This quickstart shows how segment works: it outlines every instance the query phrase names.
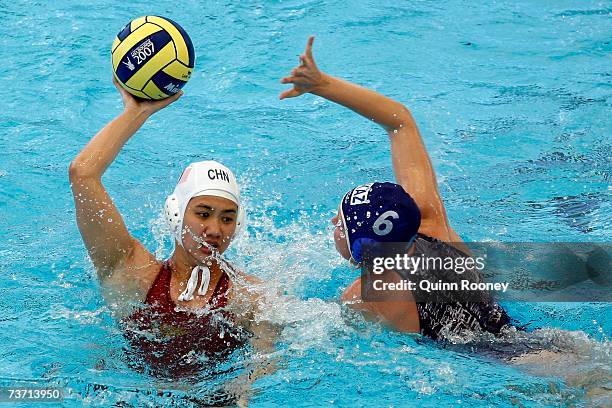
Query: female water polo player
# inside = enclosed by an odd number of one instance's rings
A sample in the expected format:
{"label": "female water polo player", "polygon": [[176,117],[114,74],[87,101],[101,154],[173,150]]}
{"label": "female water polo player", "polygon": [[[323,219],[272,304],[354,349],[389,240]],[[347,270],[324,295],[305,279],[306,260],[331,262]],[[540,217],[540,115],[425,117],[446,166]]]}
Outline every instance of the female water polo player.
{"label": "female water polo player", "polygon": [[[209,357],[226,355],[250,338],[262,348],[270,338],[265,326],[250,324],[250,315],[256,306],[256,296],[247,289],[256,279],[236,271],[221,257],[244,222],[244,210],[235,176],[228,168],[214,161],[194,162],[184,170],[174,191],[166,201],[165,214],[174,234],[175,244],[174,252],[168,260],[160,261],[129,233],[119,212],[102,184],[101,177],[124,145],[151,115],[179,99],[183,92],[161,101],[138,101],[115,82],[123,100],[124,111],[95,135],[71,163],[69,173],[75,203],[78,226],[108,301],[123,310],[131,302],[143,303],[148,306],[125,316],[123,320],[128,338],[150,368],[176,373],[177,367],[185,368],[194,354]],[[249,312],[239,315],[231,312],[240,304]]]}
{"label": "female water polo player", "polygon": [[[280,99],[300,96],[305,93],[311,93],[344,106],[377,123],[386,130],[390,138],[392,162],[397,183],[369,183],[353,189],[342,198],[337,215],[331,220],[336,227],[334,234],[337,251],[346,259],[356,264],[362,261],[363,247],[380,243],[406,243],[405,248],[414,257],[424,256],[456,259],[466,256],[467,249],[450,225],[437,185],[435,173],[414,119],[408,109],[401,104],[378,93],[325,74],[318,69],[313,57],[312,48],[314,37],[310,37],[305,52],[300,57],[300,65],[293,69],[290,75],[281,79],[281,83],[292,84],[293,88],[281,93]],[[360,277],[348,287],[342,296],[343,301],[369,315],[383,320],[400,331],[422,333],[435,339],[467,330],[482,330],[498,334],[511,321],[506,312],[485,293],[480,293],[477,301],[460,301],[449,294],[437,293],[437,298],[424,299],[417,289],[400,300],[396,298],[379,301],[361,300],[362,282]],[[420,268],[414,272],[417,278],[432,280],[442,277],[444,271]],[[402,276],[390,273],[390,280],[398,281]]]}

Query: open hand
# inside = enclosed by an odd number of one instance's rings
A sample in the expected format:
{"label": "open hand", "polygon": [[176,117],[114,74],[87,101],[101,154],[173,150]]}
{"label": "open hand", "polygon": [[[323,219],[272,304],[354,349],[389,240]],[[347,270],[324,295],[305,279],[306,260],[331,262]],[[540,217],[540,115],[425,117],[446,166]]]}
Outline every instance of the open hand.
{"label": "open hand", "polygon": [[115,77],[113,75],[113,83],[121,95],[124,107],[124,110],[128,110],[142,112],[150,115],[164,108],[179,99],[183,95],[183,91],[181,90],[175,94],[167,98],[159,100],[142,100],[136,98],[121,86]]}
{"label": "open hand", "polygon": [[281,83],[286,84],[290,83],[293,84],[293,88],[289,90],[285,91],[280,94],[279,99],[296,97],[308,92],[311,92],[317,88],[325,84],[325,75],[318,68],[314,60],[312,53],[312,47],[314,40],[314,36],[310,36],[308,40],[305,52],[299,57],[301,64],[292,70],[290,76],[285,77],[280,80]]}

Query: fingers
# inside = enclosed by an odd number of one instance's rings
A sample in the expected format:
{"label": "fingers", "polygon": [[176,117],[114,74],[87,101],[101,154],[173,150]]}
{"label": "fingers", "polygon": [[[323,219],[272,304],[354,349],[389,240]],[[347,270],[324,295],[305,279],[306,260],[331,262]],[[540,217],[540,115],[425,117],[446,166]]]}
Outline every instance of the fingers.
{"label": "fingers", "polygon": [[155,100],[144,102],[145,105],[150,112],[153,113],[165,108],[177,100],[184,94],[182,90],[175,94],[164,99],[159,100]]}
{"label": "fingers", "polygon": [[182,91],[181,89],[180,91],[173,95],[168,98],[170,101],[170,103],[174,102],[180,98],[184,93],[183,89]]}
{"label": "fingers", "polygon": [[308,72],[303,69],[298,67],[291,70],[290,75],[290,76],[285,77],[280,80],[281,83],[294,83],[297,81],[303,81],[307,80],[308,76],[307,73]]}
{"label": "fingers", "polygon": [[125,91],[121,85],[118,81],[116,77],[113,74],[112,80],[113,84],[120,93],[123,94],[124,90]]}
{"label": "fingers", "polygon": [[294,83],[297,79],[297,78],[293,76],[288,76],[290,77],[285,77],[280,80],[281,83],[285,84],[290,83]]}
{"label": "fingers", "polygon": [[180,91],[173,95],[163,100],[164,102],[164,106],[168,106],[169,104],[173,103],[181,97],[184,93],[181,89]]}
{"label": "fingers", "polygon": [[298,77],[304,77],[306,76],[306,72],[305,67],[300,66],[293,69],[292,68],[291,75],[291,76]]}
{"label": "fingers", "polygon": [[308,40],[305,53],[308,58],[312,60],[313,58],[312,52],[312,48],[314,41],[315,36],[310,36],[308,39]]}
{"label": "fingers", "polygon": [[[280,82],[284,84],[296,84],[296,82],[303,82],[304,79],[313,67],[316,68],[312,54],[312,48],[314,41],[314,36],[309,36],[305,52],[299,56],[300,65],[297,67],[292,69],[290,75],[281,79]],[[302,90],[298,90],[295,85],[293,88],[283,92],[278,96],[281,101],[282,99],[296,97],[301,95],[306,91]]]}
{"label": "fingers", "polygon": [[281,93],[279,97],[280,100],[282,100],[286,98],[296,97],[301,95],[303,93],[299,91],[298,91],[294,88],[291,89]]}
{"label": "fingers", "polygon": [[129,98],[134,98],[119,82],[116,78],[117,77],[113,76],[113,83],[116,88],[119,92],[123,99],[126,100],[126,98],[131,99]]}
{"label": "fingers", "polygon": [[299,77],[304,77],[305,75],[301,71],[296,68],[291,71],[289,76],[285,77],[280,80],[281,83],[293,83],[298,80]]}

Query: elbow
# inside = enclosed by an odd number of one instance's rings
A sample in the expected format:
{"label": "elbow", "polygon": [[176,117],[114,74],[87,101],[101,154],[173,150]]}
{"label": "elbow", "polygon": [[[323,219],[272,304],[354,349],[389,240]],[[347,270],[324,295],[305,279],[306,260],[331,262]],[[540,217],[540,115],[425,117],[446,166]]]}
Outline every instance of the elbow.
{"label": "elbow", "polygon": [[391,135],[403,130],[408,130],[412,132],[416,131],[416,124],[411,113],[407,107],[400,103],[396,101],[396,105],[389,111],[388,120],[383,126],[387,132]]}
{"label": "elbow", "polygon": [[70,163],[68,170],[68,173],[70,181],[73,182],[84,179],[89,178],[94,178],[95,176],[90,170],[88,165],[84,163],[77,158]]}
{"label": "elbow", "polygon": [[398,122],[396,126],[398,128],[417,128],[413,117],[410,111],[407,107],[402,104],[400,104],[399,114],[397,116]]}
{"label": "elbow", "polygon": [[80,178],[80,176],[82,172],[81,167],[76,159],[70,163],[68,170],[68,173],[70,181],[74,181]]}

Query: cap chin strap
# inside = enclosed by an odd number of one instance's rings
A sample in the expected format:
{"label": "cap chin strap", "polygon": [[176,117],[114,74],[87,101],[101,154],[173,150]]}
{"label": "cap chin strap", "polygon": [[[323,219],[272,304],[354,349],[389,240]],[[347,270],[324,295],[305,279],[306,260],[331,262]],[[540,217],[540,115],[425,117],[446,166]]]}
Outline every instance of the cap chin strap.
{"label": "cap chin strap", "polygon": [[[200,265],[196,265],[192,270],[189,280],[188,280],[186,289],[179,295],[178,300],[184,302],[192,300],[196,288],[200,273],[201,273],[201,283],[198,289],[198,295],[205,295],[207,291],[210,284],[210,276],[211,278],[210,270],[208,267]],[[206,244],[193,234],[187,228],[185,233],[189,233],[195,241],[200,243],[201,246]]]}
{"label": "cap chin strap", "polygon": [[178,300],[183,302],[190,301],[194,298],[193,294],[194,294],[197,284],[200,272],[202,275],[200,287],[198,289],[198,295],[205,295],[207,291],[210,284],[210,269],[205,266],[196,265],[193,269],[190,277],[187,283],[187,288],[179,295]]}
{"label": "cap chin strap", "polygon": [[[187,288],[179,295],[178,300],[184,302],[192,300],[197,284],[200,273],[202,274],[201,283],[197,293],[200,295],[205,295],[210,284],[210,269],[205,266],[196,265],[193,269],[187,284]],[[166,220],[179,245],[183,246],[182,237],[182,218],[180,213],[179,200],[175,194],[171,194],[166,199],[164,212]],[[232,239],[238,236],[241,230],[243,230],[246,223],[246,213],[242,207],[239,207],[237,218],[237,224]]]}

